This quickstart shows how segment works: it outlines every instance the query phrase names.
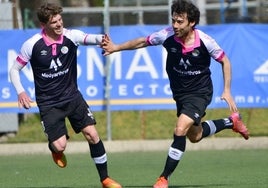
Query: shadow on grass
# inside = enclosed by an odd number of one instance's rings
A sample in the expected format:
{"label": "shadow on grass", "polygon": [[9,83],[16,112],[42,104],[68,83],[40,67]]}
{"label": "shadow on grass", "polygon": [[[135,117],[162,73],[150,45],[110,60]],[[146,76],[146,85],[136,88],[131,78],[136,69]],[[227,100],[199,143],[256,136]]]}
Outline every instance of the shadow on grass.
{"label": "shadow on grass", "polygon": [[[210,184],[208,185],[187,185],[173,186],[169,186],[169,188],[213,188],[218,187],[229,186],[226,184]],[[152,188],[152,186],[131,186],[127,185],[122,187],[131,188]]]}
{"label": "shadow on grass", "polygon": [[[207,185],[185,185],[173,186],[169,186],[169,188],[209,188],[224,187],[229,185],[225,184],[209,184]],[[133,185],[126,185],[122,187],[127,188],[152,188],[152,185],[148,186],[148,185],[143,186],[145,185],[131,186]],[[67,186],[61,187],[62,186],[57,187],[59,186],[53,186],[53,187],[54,188],[88,188],[88,186],[70,186],[72,187]],[[29,186],[25,187],[17,187],[20,188],[52,188],[52,187],[28,187]],[[90,186],[90,188],[99,188],[99,186]]]}
{"label": "shadow on grass", "polygon": [[47,186],[41,187],[37,186],[37,187],[36,186],[32,187],[26,186],[28,187],[17,187],[15,188],[90,188],[88,187],[93,188],[98,188],[101,186]]}

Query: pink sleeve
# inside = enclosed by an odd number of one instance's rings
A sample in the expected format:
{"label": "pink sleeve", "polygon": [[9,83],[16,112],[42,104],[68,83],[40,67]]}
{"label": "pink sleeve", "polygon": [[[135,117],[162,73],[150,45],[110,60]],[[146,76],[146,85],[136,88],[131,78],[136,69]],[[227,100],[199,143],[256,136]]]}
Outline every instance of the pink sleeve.
{"label": "pink sleeve", "polygon": [[221,62],[221,61],[225,55],[225,52],[223,50],[222,52],[219,56],[219,57],[215,59],[216,61]]}
{"label": "pink sleeve", "polygon": [[28,63],[24,60],[23,59],[21,56],[22,55],[18,55],[16,59],[16,61],[20,64],[24,66]]}
{"label": "pink sleeve", "polygon": [[219,62],[220,61],[221,61],[225,54],[223,50],[217,43],[213,38],[203,32],[199,30],[198,30],[200,38],[204,43],[209,53],[212,58]]}
{"label": "pink sleeve", "polygon": [[163,44],[166,39],[170,36],[174,34],[173,29],[170,27],[163,29],[159,31],[153,33],[147,37],[147,43],[150,45],[159,45]]}

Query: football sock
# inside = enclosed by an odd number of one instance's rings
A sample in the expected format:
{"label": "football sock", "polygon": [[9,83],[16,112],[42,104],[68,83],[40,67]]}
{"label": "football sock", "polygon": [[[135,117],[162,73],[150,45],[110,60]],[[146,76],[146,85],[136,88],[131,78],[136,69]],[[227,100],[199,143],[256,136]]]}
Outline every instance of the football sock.
{"label": "football sock", "polygon": [[231,129],[233,125],[233,124],[229,118],[223,118],[225,119],[213,120],[208,120],[206,121],[201,123],[201,124],[203,128],[202,138],[215,134],[219,132],[224,129]]}
{"label": "football sock", "polygon": [[96,144],[89,144],[90,150],[90,152],[91,156],[95,163],[97,170],[99,174],[100,180],[102,181],[106,178],[108,177],[107,162],[107,157],[105,149],[102,141],[101,140]]}
{"label": "football sock", "polygon": [[186,136],[178,136],[174,135],[174,139],[173,142],[170,147],[169,150],[165,165],[164,169],[161,175],[159,176],[162,176],[166,178],[167,180],[169,176],[170,176],[177,166],[185,150],[186,144]]}

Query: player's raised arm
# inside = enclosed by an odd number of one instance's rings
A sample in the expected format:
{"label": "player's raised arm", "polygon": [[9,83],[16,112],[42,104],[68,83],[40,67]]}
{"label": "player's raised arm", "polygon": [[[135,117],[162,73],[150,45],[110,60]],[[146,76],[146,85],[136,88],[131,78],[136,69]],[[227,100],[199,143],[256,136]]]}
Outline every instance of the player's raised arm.
{"label": "player's raised arm", "polygon": [[127,41],[123,43],[119,44],[114,44],[111,38],[107,35],[104,36],[101,46],[103,48],[105,56],[113,53],[114,52],[125,50],[132,50],[145,47],[148,46],[147,39],[144,37],[142,37]]}

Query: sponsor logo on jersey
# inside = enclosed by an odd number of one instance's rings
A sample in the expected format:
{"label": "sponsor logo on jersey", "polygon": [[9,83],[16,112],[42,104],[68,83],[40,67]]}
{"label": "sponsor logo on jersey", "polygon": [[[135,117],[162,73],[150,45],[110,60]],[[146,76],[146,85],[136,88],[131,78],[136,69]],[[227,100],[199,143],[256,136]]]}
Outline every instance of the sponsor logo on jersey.
{"label": "sponsor logo on jersey", "polygon": [[185,61],[184,62],[183,58],[181,58],[179,64],[179,65],[184,67],[185,69],[185,70],[189,67],[187,66],[192,66],[188,59]]}
{"label": "sponsor logo on jersey", "polygon": [[67,46],[63,46],[61,49],[61,51],[63,54],[67,54],[69,50]]}
{"label": "sponsor logo on jersey", "polygon": [[47,51],[46,50],[42,50],[40,53],[41,56],[46,56],[47,55]]}
{"label": "sponsor logo on jersey", "polygon": [[192,51],[192,55],[195,57],[199,56],[200,52],[199,50],[195,49]]}

